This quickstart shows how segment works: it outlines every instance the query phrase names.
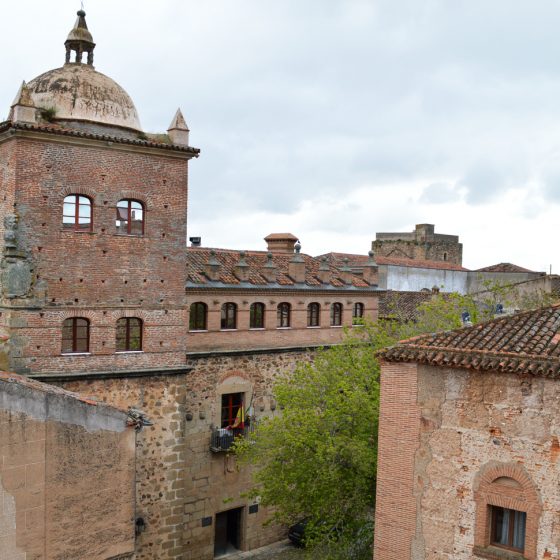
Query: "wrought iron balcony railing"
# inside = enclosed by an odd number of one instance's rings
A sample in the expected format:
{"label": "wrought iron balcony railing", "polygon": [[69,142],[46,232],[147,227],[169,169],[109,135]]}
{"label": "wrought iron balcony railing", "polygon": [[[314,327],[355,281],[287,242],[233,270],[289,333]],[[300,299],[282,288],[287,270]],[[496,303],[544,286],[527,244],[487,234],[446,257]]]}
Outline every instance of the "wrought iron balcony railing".
{"label": "wrought iron balcony railing", "polygon": [[211,434],[210,451],[217,453],[220,452],[228,451],[237,437],[247,437],[254,432],[256,425],[255,421],[253,420],[250,425],[246,425],[243,429],[235,428],[213,428]]}

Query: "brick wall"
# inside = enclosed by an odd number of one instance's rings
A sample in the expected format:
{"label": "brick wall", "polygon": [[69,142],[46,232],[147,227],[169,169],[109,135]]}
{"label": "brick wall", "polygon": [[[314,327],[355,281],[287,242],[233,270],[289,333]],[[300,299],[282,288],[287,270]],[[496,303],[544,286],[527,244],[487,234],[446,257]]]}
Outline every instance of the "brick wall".
{"label": "brick wall", "polygon": [[[330,305],[336,302],[343,304],[342,326],[352,327],[352,314],[354,303],[359,302],[364,303],[364,317],[370,320],[377,319],[378,294],[374,292],[352,293],[325,293],[303,294],[284,292],[265,291],[240,293],[225,290],[215,291],[211,293],[194,293],[187,290],[187,309],[194,302],[204,302],[208,308],[207,332],[189,331],[187,338],[188,351],[201,351],[221,349],[264,348],[330,344],[341,342],[343,335],[343,328],[330,326]],[[221,307],[226,302],[236,303],[238,310],[237,330],[233,331],[220,331]],[[249,329],[250,305],[255,302],[262,302],[265,306],[265,330]],[[289,329],[277,327],[277,305],[283,301],[291,304],[291,325]],[[316,301],[321,305],[320,328],[307,328],[307,305]]]}

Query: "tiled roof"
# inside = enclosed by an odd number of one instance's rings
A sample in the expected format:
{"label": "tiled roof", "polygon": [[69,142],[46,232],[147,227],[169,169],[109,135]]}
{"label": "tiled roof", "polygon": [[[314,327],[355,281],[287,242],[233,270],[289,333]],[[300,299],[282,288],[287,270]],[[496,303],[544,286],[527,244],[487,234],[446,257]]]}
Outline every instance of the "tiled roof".
{"label": "tiled roof", "polygon": [[[187,283],[204,286],[210,282],[205,273],[206,266],[214,251],[214,257],[220,264],[219,282],[226,285],[238,285],[242,283],[234,274],[235,268],[240,259],[240,252],[233,250],[189,247],[187,251]],[[245,251],[245,261],[249,267],[249,278],[248,283],[257,286],[265,286],[271,284],[262,273],[264,266],[267,262],[267,252],[261,251]],[[289,261],[293,258],[294,253],[274,253],[272,261],[277,270],[275,284],[282,286],[292,286],[296,284],[288,274]],[[317,277],[322,260],[301,253],[306,267],[306,274],[305,285],[313,287],[325,286]],[[359,276],[351,275],[351,284],[345,284],[341,278],[341,273],[333,264],[329,265],[331,273],[330,287],[344,288],[352,286],[358,288],[369,288],[369,284]]]}
{"label": "tiled roof", "polygon": [[97,134],[64,127],[54,124],[34,124],[7,121],[0,123],[0,133],[10,129],[15,129],[42,132],[59,135],[74,137],[78,137],[124,144],[158,148],[167,150],[191,153],[198,157],[200,150],[196,148],[184,146],[180,146],[163,142],[158,142],[151,140],[133,139],[105,134]]}
{"label": "tiled roof", "polygon": [[379,299],[378,310],[379,317],[384,318],[394,318],[407,321],[417,319],[418,315],[418,308],[421,304],[431,300],[434,295],[430,292],[394,291],[387,291],[381,295]]}
{"label": "tiled roof", "polygon": [[[415,260],[402,258],[389,257],[374,255],[375,262],[379,265],[388,265],[410,267],[445,270],[464,271],[469,271],[460,265],[449,262],[443,261],[423,260],[419,259]],[[344,259],[348,258],[348,265],[351,267],[358,267],[363,266],[367,263],[369,259],[368,255],[353,254],[332,252],[318,257],[325,256],[336,266],[342,266],[344,263]]]}
{"label": "tiled roof", "polygon": [[560,305],[553,306],[503,317],[473,326],[445,332],[420,336],[403,341],[392,347],[382,350],[379,355],[386,361],[399,362],[417,362],[437,366],[529,374],[554,377],[560,377]]}
{"label": "tiled roof", "polygon": [[500,263],[497,264],[478,269],[477,268],[476,272],[495,272],[518,273],[534,273],[536,272],[511,263]]}

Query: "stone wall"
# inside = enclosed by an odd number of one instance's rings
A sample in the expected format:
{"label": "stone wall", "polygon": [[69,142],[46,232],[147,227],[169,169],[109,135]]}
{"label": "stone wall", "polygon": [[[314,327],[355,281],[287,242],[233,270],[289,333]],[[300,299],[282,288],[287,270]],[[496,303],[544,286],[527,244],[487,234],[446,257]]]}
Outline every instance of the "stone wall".
{"label": "stone wall", "polygon": [[[383,365],[380,431],[377,525],[375,560],[406,559],[422,560],[433,558],[452,560],[466,560],[474,557],[501,558],[489,544],[487,512],[491,504],[527,512],[527,532],[524,557],[530,560],[543,558],[558,559],[560,555],[560,526],[557,522],[557,513],[560,509],[560,490],[557,483],[559,444],[560,411],[557,404],[560,397],[560,385],[557,380],[518,375],[392,363]],[[409,396],[416,394],[412,401],[403,397],[403,392]],[[497,485],[495,490],[488,490],[491,484]]]}
{"label": "stone wall", "polygon": [[64,387],[84,394],[93,395],[109,403],[140,408],[153,420],[154,426],[146,428],[138,434],[137,455],[137,515],[145,520],[146,529],[137,539],[137,560],[211,560],[214,556],[215,513],[243,506],[241,549],[248,550],[274,542],[285,535],[284,529],[262,525],[269,515],[265,508],[259,507],[257,513],[249,513],[248,506],[254,504],[243,494],[252,487],[249,470],[237,468],[234,458],[224,452],[214,453],[210,451],[211,427],[219,423],[222,392],[245,391],[254,404],[257,415],[277,413],[271,394],[274,379],[279,373],[292,371],[297,362],[312,359],[309,351],[271,352],[260,353],[206,354],[188,355],[188,367],[193,369],[187,374],[122,379],[70,380],[63,383]]}
{"label": "stone wall", "polygon": [[7,560],[63,560],[69,558],[80,560],[107,560],[118,557],[131,558],[134,552],[134,481],[135,431],[127,426],[127,413],[84,400],[44,384],[29,381],[12,374],[1,373],[0,381],[0,558]]}

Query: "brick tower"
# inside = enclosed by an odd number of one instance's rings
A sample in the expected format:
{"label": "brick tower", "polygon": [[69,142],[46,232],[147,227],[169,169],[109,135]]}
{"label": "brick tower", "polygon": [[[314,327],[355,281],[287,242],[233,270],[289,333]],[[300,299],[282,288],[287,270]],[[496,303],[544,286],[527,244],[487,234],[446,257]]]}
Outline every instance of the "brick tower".
{"label": "brick tower", "polygon": [[20,87],[6,122],[0,123],[0,248],[1,259],[0,326],[0,368],[26,373],[96,372],[174,370],[185,366],[185,256],[188,161],[200,152],[188,145],[188,128],[180,111],[175,116],[166,135],[151,135],[143,133],[134,104],[123,88],[92,66],[95,44],[86,24],[85,13],[79,10],[77,20],[65,43],[66,53],[64,66],[47,72]]}

